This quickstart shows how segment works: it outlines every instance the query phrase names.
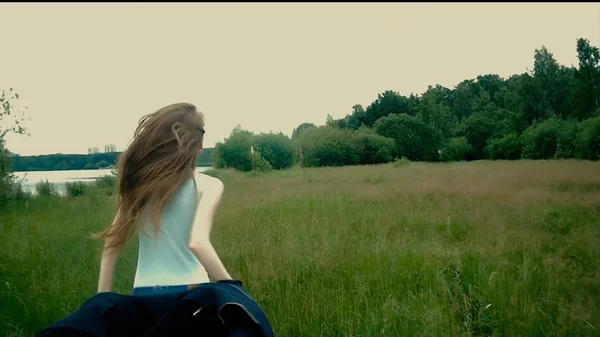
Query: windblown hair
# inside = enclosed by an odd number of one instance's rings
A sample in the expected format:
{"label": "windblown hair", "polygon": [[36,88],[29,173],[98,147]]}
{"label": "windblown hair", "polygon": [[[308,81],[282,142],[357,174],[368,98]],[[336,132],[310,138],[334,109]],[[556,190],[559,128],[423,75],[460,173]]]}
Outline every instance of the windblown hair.
{"label": "windblown hair", "polygon": [[118,166],[117,193],[119,197],[117,215],[113,223],[95,237],[106,240],[106,247],[122,247],[138,228],[139,219],[148,213],[157,233],[160,227],[161,213],[171,197],[184,182],[193,177],[199,155],[203,147],[205,121],[202,113],[198,111],[194,105],[187,103],[178,103],[163,108],[140,119],[131,144],[120,156]]}

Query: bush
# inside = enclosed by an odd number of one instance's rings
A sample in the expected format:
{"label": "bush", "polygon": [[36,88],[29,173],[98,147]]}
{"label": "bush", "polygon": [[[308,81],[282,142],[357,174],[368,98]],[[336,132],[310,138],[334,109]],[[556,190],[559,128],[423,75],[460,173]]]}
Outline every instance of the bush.
{"label": "bush", "polygon": [[9,153],[4,147],[4,142],[0,137],[0,208],[3,208],[11,199],[20,198],[24,197],[26,194],[23,190],[21,185],[11,171],[11,158]]}
{"label": "bush", "polygon": [[576,140],[577,148],[576,153],[579,158],[590,160],[600,160],[600,115],[586,120],[581,123],[580,130],[577,135]]}
{"label": "bush", "polygon": [[48,182],[48,180],[42,180],[36,184],[36,189],[37,195],[42,196],[53,196],[58,195],[58,192],[55,185],[52,183]]}
{"label": "bush", "polygon": [[116,184],[117,180],[115,176],[105,175],[98,178],[96,178],[95,183],[96,187],[103,188],[108,188],[112,189],[116,188]]}
{"label": "bush", "polygon": [[253,167],[255,171],[263,172],[267,172],[272,170],[272,166],[271,165],[266,159],[262,157],[260,153],[256,152],[255,153],[251,155],[251,156],[253,163]]}
{"label": "bush", "polygon": [[85,195],[88,187],[84,182],[76,181],[78,182],[72,182],[66,183],[66,188],[67,196],[73,198]]}
{"label": "bush", "polygon": [[435,161],[439,160],[438,150],[442,141],[442,133],[426,124],[418,118],[403,114],[393,114],[379,119],[374,124],[373,128],[378,134],[395,140],[396,148],[396,154],[399,156],[404,156],[413,161]]}
{"label": "bush", "polygon": [[8,133],[23,134],[27,133],[22,123],[26,120],[25,115],[18,105],[19,95],[11,88],[7,91],[3,90],[0,94],[0,121],[2,122],[0,126],[0,208],[4,208],[8,203],[12,199],[24,197],[27,193],[24,192],[20,184],[12,173],[12,154],[6,149],[4,136]]}
{"label": "bush", "polygon": [[251,155],[251,147],[253,143],[253,135],[250,131],[243,130],[238,125],[232,132],[228,138],[224,142],[215,144],[215,153],[213,158],[215,168],[233,168],[240,171],[251,171],[253,167]]}
{"label": "bush", "polygon": [[393,163],[394,167],[400,167],[405,166],[411,163],[411,161],[405,157],[401,157],[403,158],[396,158]]}
{"label": "bush", "polygon": [[254,137],[254,149],[261,154],[259,155],[269,163],[271,168],[278,170],[290,168],[294,165],[296,157],[296,149],[293,144],[291,139],[282,133],[264,133]]}
{"label": "bush", "polygon": [[554,158],[557,148],[557,144],[558,132],[560,128],[561,121],[555,118],[551,118],[543,121],[535,123],[524,131],[521,137],[523,145],[522,159],[547,159]]}
{"label": "bush", "polygon": [[304,131],[301,136],[299,144],[303,153],[303,164],[308,167],[325,166],[364,165],[387,163],[393,160],[396,146],[394,140],[377,134],[371,130],[344,130],[326,126],[322,126]]}
{"label": "bush", "polygon": [[574,158],[577,154],[577,149],[578,141],[577,139],[580,128],[580,124],[575,120],[569,120],[561,122],[557,132],[557,147],[556,152],[554,157],[558,159]]}
{"label": "bush", "polygon": [[385,137],[369,131],[355,131],[353,133],[355,145],[355,149],[359,154],[359,163],[365,165],[387,163],[393,160],[395,152],[395,142],[393,139]]}
{"label": "bush", "polygon": [[498,160],[516,160],[521,158],[522,154],[522,144],[520,139],[518,135],[514,133],[511,133],[504,136],[505,137],[490,139],[488,142],[485,149],[489,159]]}
{"label": "bush", "polygon": [[[265,171],[273,169],[287,169],[294,165],[296,157],[296,149],[291,139],[282,133],[263,133],[259,135],[254,135],[251,131],[244,130],[238,125],[232,132],[229,137],[222,142],[216,144],[213,159],[213,164],[215,168],[221,169],[232,168],[239,171],[249,172],[253,169]],[[252,147],[254,150],[254,156],[252,153]]]}
{"label": "bush", "polygon": [[454,161],[465,160],[471,155],[473,151],[473,147],[469,143],[466,137],[456,137],[451,139],[447,145],[443,150],[441,157],[441,160],[446,161]]}
{"label": "bush", "polygon": [[306,130],[301,134],[300,141],[303,157],[303,164],[307,167],[332,166],[357,165],[360,161],[359,155],[355,149],[355,144],[352,138],[352,131],[346,130],[342,130],[326,126],[314,128]]}
{"label": "bush", "polygon": [[117,181],[117,176],[106,175],[96,179],[94,183],[94,186],[99,189],[102,194],[110,196],[116,193]]}

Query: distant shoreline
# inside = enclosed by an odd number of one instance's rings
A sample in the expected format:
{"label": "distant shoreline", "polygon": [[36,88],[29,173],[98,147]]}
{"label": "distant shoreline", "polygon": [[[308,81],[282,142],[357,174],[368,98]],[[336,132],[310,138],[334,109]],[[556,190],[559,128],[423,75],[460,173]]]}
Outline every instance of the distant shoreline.
{"label": "distant shoreline", "polygon": [[[93,171],[112,170],[116,170],[116,168],[114,167],[110,167],[108,168],[94,168],[72,169],[44,169],[22,170],[15,170],[11,172],[13,173],[17,173],[38,172],[58,172],[79,171]],[[211,165],[198,165],[197,168],[213,168],[213,166]]]}
{"label": "distant shoreline", "polygon": [[[85,170],[93,171],[101,169],[114,169],[122,152],[109,152],[107,153],[79,154],[59,154],[47,155],[25,156],[15,155],[11,156],[11,171],[16,172],[62,171]],[[206,148],[200,155],[197,163],[198,167],[207,167],[212,166],[213,160],[214,148]]]}

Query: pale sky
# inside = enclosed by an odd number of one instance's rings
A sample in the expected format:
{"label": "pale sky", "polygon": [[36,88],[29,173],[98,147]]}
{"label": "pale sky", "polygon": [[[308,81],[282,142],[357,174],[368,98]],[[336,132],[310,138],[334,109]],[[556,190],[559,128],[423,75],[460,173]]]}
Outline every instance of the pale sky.
{"label": "pale sky", "polygon": [[384,90],[393,90],[405,95],[424,92],[428,85],[440,84],[452,88],[462,80],[491,73],[506,77],[532,69],[534,50],[545,44],[561,65],[577,65],[576,38],[583,37],[600,47],[600,5],[592,3],[571,4],[467,3],[277,3],[170,3],[156,4],[106,3],[52,4],[30,3],[1,3],[0,8],[0,89],[14,88],[21,96],[21,104],[28,106],[27,114],[32,120],[27,124],[31,137],[7,136],[7,148],[17,154],[87,153],[88,148],[113,143],[120,152],[127,146],[140,117],[171,103],[186,101],[194,104],[205,113],[207,121],[206,148],[224,139],[238,123],[244,128],[257,132],[280,131],[290,135],[293,128],[305,121],[323,125],[328,113],[338,119],[351,112],[354,104],[369,105]]}

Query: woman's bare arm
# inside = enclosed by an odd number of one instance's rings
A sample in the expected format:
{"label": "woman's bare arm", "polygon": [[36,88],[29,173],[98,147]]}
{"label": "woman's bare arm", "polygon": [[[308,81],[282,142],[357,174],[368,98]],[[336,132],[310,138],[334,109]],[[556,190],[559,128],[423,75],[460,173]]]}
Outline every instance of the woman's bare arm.
{"label": "woman's bare arm", "polygon": [[[116,265],[119,258],[123,250],[123,246],[113,247],[107,247],[108,240],[107,240],[104,247],[101,258],[99,278],[97,292],[111,292],[112,290]],[[114,218],[116,219],[118,215]]]}
{"label": "woman's bare arm", "polygon": [[210,277],[217,281],[232,279],[223,264],[211,243],[210,237],[214,216],[219,205],[224,189],[224,185],[219,179],[203,174],[196,174],[196,180],[198,188],[202,191],[201,199],[198,205],[191,231],[191,235],[189,245],[192,251],[204,267]]}

